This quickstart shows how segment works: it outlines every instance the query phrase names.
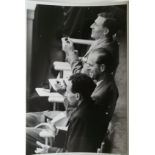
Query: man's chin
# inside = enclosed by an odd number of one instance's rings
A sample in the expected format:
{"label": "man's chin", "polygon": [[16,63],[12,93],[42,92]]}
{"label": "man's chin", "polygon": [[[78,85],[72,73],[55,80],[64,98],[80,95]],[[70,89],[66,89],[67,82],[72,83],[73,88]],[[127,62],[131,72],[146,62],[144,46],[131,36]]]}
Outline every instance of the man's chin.
{"label": "man's chin", "polygon": [[90,78],[93,79],[94,79],[94,77],[92,73],[89,73]]}
{"label": "man's chin", "polygon": [[93,34],[91,34],[91,38],[94,39],[95,39]]}
{"label": "man's chin", "polygon": [[74,108],[77,107],[77,103],[75,104],[71,104],[68,106]]}

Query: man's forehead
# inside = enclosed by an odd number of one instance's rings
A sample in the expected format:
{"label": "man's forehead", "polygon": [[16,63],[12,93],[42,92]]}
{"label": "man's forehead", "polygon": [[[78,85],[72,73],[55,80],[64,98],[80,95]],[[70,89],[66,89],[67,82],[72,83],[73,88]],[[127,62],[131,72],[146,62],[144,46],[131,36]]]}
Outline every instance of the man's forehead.
{"label": "man's forehead", "polygon": [[87,60],[88,60],[89,63],[89,61],[96,62],[97,58],[98,58],[98,54],[94,52],[92,53],[90,53]]}
{"label": "man's forehead", "polygon": [[71,90],[72,84],[73,83],[69,80],[67,83],[67,90]]}
{"label": "man's forehead", "polygon": [[103,24],[105,22],[106,18],[104,17],[98,16],[96,20],[95,19],[95,23],[99,24]]}

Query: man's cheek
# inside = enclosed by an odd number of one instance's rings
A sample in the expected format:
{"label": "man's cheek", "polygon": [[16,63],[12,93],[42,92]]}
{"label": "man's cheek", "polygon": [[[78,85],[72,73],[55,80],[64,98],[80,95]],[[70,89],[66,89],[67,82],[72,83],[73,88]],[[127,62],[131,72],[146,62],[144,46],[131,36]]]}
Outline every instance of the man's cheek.
{"label": "man's cheek", "polygon": [[68,100],[70,101],[70,104],[73,104],[74,100],[74,97],[72,96],[68,96]]}
{"label": "man's cheek", "polygon": [[90,71],[89,74],[89,75],[92,79],[94,75],[92,71]]}

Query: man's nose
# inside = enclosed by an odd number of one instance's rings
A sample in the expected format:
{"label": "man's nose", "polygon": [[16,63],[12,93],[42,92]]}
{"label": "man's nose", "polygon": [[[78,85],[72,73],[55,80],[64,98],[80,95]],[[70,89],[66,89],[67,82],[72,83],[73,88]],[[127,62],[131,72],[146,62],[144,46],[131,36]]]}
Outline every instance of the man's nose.
{"label": "man's nose", "polygon": [[87,68],[87,70],[90,70],[90,66],[91,65],[87,64],[86,63],[85,68]]}
{"label": "man's nose", "polygon": [[94,22],[90,27],[90,28],[94,28]]}
{"label": "man's nose", "polygon": [[64,97],[68,98],[67,97],[67,94],[69,93],[65,92]]}

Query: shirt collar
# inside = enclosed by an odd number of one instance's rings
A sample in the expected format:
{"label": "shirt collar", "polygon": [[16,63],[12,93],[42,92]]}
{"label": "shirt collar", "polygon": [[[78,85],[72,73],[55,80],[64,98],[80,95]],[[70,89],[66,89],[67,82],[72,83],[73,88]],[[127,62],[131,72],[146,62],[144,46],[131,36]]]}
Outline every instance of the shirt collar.
{"label": "shirt collar", "polygon": [[98,85],[104,80],[101,80],[97,82],[96,85],[96,86],[100,86]]}

